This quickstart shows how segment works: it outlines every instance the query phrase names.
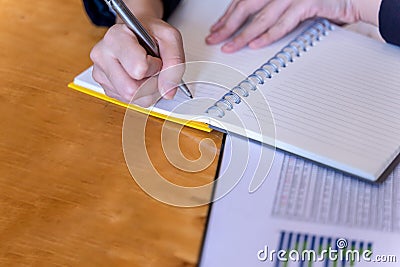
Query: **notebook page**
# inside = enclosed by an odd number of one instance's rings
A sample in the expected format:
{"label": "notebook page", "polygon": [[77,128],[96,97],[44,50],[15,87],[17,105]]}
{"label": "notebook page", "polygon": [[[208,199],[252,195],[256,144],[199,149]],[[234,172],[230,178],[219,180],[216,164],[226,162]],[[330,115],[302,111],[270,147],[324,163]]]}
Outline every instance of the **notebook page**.
{"label": "notebook page", "polygon": [[[276,145],[280,148],[372,180],[376,179],[400,151],[400,115],[398,111],[400,106],[400,70],[399,49],[337,27],[329,35],[324,37],[293,63],[262,86],[262,93],[267,99],[268,103],[261,97],[249,97],[246,104],[235,106],[235,111],[225,116],[222,121],[230,131],[243,133],[242,127],[246,127],[245,135],[262,141],[263,136],[258,135],[260,128],[270,129],[271,120],[268,114],[270,109],[275,120],[276,134]],[[224,54],[219,51],[220,46],[208,46],[203,42],[214,19],[204,21],[204,17],[212,18],[219,17],[227,1],[217,1],[214,9],[204,8],[208,1],[184,1],[178,12],[179,16],[172,18],[171,22],[179,28],[184,38],[188,60],[210,60],[220,62],[238,69],[248,75],[273,56],[304,30],[304,26],[282,40],[258,51],[254,51],[246,48],[234,54]],[[232,79],[233,87],[238,81],[233,77],[225,76],[225,80]],[[209,93],[206,88],[199,86],[200,92]]]}
{"label": "notebook page", "polygon": [[[268,59],[274,55],[290,40],[295,36],[299,34],[309,22],[295,30],[295,31],[284,38],[266,47],[260,49],[254,50],[248,48],[244,48],[237,52],[229,54],[220,52],[222,44],[212,45],[207,45],[204,40],[208,34],[211,27],[224,12],[231,0],[221,0],[217,1],[207,0],[198,1],[184,0],[181,3],[168,21],[172,25],[176,27],[181,32],[183,39],[186,57],[186,61],[210,61],[224,64],[241,72],[247,75],[253,72],[255,67],[262,65]],[[233,77],[225,77],[230,80]]]}
{"label": "notebook page", "polygon": [[[276,138],[282,143],[280,148],[285,149],[285,144],[296,146],[299,151],[294,152],[306,157],[315,156],[314,160],[321,162],[331,161],[333,165],[343,161],[341,168],[347,165],[377,176],[384,170],[399,152],[400,146],[400,89],[400,49],[389,45],[380,43],[360,35],[352,33],[337,27],[300,58],[266,83],[261,89],[266,95],[275,119],[277,134]],[[254,103],[255,112],[261,112],[266,107],[264,102]]]}
{"label": "notebook page", "polygon": [[[246,134],[251,138],[262,141],[263,136],[259,134],[258,122],[267,129],[270,125],[270,118],[266,115],[270,107],[275,120],[277,147],[365,178],[375,180],[399,153],[400,138],[398,134],[400,127],[400,92],[397,88],[400,84],[400,73],[399,48],[387,45],[337,27],[333,31],[291,64],[261,86],[261,91],[266,97],[268,103],[260,97],[247,97],[247,105],[236,105],[233,112],[227,112],[222,121],[226,124],[233,124],[229,129],[234,132],[241,130],[233,121],[238,114],[246,124],[247,130]],[[275,51],[284,47],[287,43]]]}

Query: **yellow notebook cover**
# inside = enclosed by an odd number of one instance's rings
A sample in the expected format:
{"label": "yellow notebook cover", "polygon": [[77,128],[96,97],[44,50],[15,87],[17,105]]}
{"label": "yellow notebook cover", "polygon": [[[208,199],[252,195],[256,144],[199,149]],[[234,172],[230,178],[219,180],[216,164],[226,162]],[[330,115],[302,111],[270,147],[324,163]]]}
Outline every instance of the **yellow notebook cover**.
{"label": "yellow notebook cover", "polygon": [[150,115],[154,117],[160,118],[166,120],[183,125],[200,130],[207,132],[211,132],[212,130],[206,123],[193,121],[189,121],[165,115],[157,112],[151,111],[145,108],[136,105],[128,104],[110,97],[106,95],[92,90],[76,84],[72,82],[68,84],[69,89],[70,88],[95,97],[109,102],[129,109],[137,111],[141,113]]}

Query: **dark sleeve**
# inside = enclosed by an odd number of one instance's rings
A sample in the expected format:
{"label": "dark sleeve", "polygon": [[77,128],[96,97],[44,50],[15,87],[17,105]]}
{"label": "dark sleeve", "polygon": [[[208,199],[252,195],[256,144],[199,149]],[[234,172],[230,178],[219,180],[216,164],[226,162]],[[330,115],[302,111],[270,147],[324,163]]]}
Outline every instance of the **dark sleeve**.
{"label": "dark sleeve", "polygon": [[83,0],[84,5],[86,12],[88,16],[95,25],[102,26],[110,26],[114,24],[115,22],[115,15],[111,12],[110,11],[108,5],[106,4],[104,0]]}
{"label": "dark sleeve", "polygon": [[176,8],[180,2],[180,0],[162,0],[164,8],[163,16],[163,20],[167,20],[169,17],[173,12]]}
{"label": "dark sleeve", "polygon": [[382,37],[388,42],[396,45],[400,45],[400,0],[382,0],[379,12],[379,30]]}
{"label": "dark sleeve", "polygon": [[[99,26],[112,26],[115,22],[115,15],[110,11],[108,6],[104,0],[83,0],[84,6],[87,13],[89,17],[93,23]],[[178,5],[181,0],[162,0],[164,8],[163,17],[164,20],[168,18]]]}

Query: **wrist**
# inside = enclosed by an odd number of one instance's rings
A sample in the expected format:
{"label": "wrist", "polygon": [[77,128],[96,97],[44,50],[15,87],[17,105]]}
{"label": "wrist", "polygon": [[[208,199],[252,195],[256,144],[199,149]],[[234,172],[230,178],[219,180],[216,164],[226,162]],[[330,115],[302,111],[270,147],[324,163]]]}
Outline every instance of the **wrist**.
{"label": "wrist", "polygon": [[352,4],[356,10],[357,16],[361,21],[377,26],[378,26],[379,18],[379,13],[380,5],[382,0],[352,0]]}

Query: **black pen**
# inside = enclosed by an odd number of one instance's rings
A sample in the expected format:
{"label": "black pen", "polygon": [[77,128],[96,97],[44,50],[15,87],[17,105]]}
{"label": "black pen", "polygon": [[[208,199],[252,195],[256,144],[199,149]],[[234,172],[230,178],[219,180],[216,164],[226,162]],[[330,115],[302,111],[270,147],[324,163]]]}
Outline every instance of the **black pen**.
{"label": "black pen", "polygon": [[[122,0],[105,0],[109,7],[117,13],[131,31],[135,34],[138,39],[140,44],[144,47],[148,54],[154,57],[160,57],[159,50],[156,40],[148,33],[140,22],[133,14]],[[182,80],[181,83],[178,87],[186,95],[191,98],[194,98],[188,88]]]}

